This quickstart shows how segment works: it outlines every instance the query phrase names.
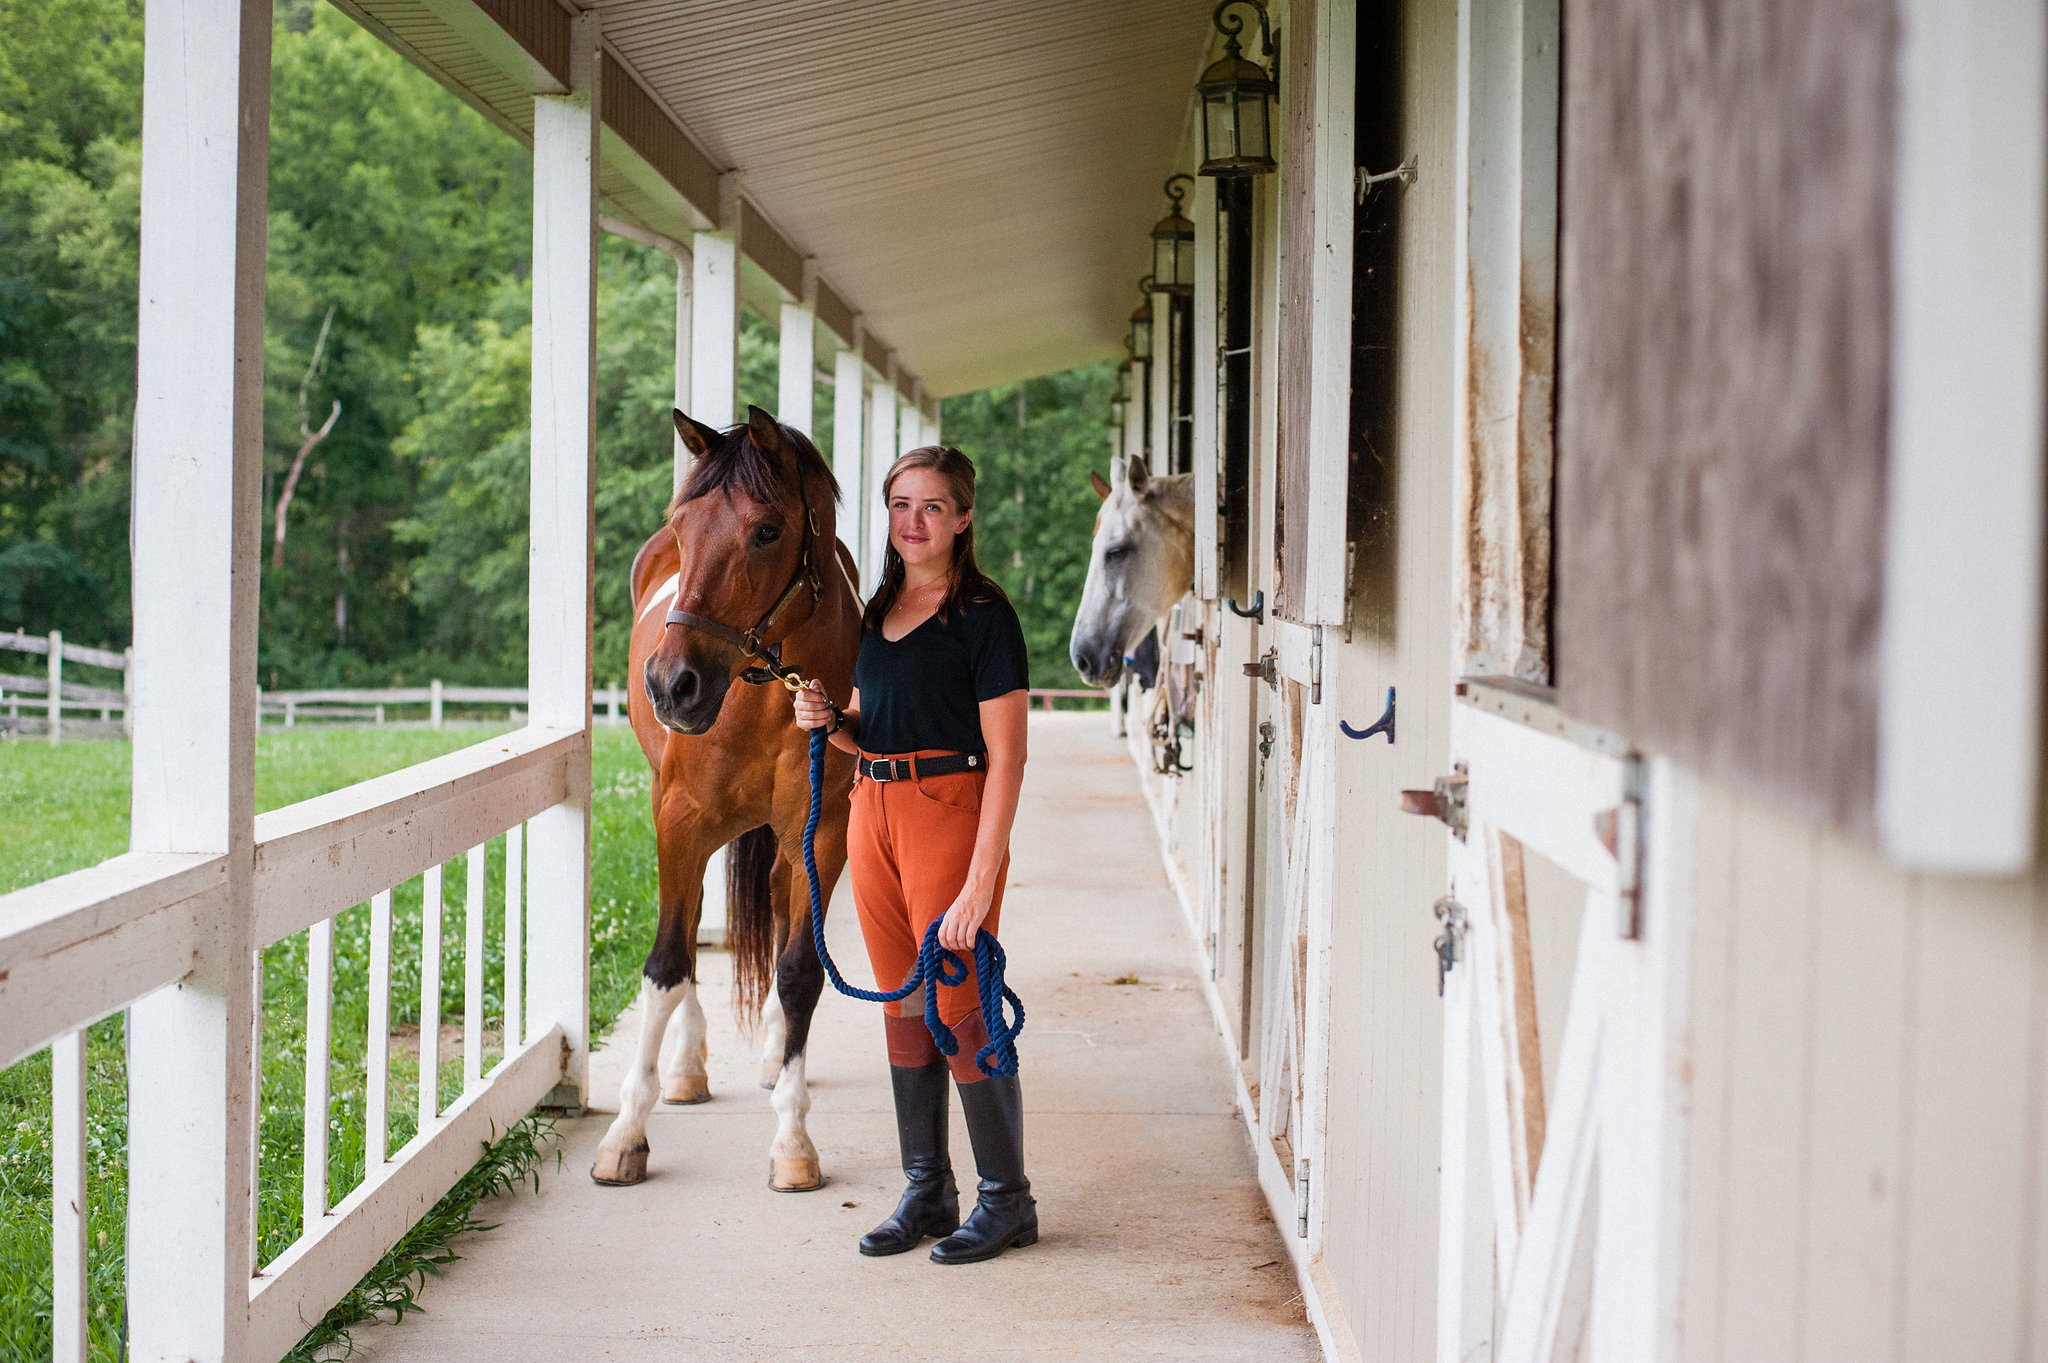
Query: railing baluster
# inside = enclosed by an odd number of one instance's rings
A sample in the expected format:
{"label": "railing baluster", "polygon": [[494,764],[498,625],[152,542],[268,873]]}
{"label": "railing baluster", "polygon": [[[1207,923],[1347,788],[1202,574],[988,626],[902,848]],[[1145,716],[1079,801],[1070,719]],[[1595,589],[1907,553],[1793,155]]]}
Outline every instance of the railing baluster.
{"label": "railing baluster", "polygon": [[86,1035],[83,1029],[59,1037],[52,1045],[53,1294],[53,1363],[85,1363],[88,1356],[87,1302],[88,1204],[86,1180]]}
{"label": "railing baluster", "polygon": [[443,865],[427,867],[423,875],[419,1053],[419,1135],[426,1135],[438,1112],[438,1048],[441,1013],[441,946],[443,907]]}
{"label": "railing baluster", "polygon": [[464,1091],[475,1088],[482,1079],[484,1050],[483,1041],[485,956],[485,896],[488,842],[473,848],[467,855],[467,889],[465,909],[464,1064]]}
{"label": "railing baluster", "polygon": [[508,1055],[524,1042],[523,979],[523,918],[522,907],[523,843],[524,824],[516,824],[505,833],[506,841],[503,1016],[504,1050]]}
{"label": "railing baluster", "polygon": [[303,1162],[303,1210],[302,1233],[311,1233],[328,1211],[328,1138],[333,986],[333,918],[314,923],[308,930],[308,971],[304,1093]]}
{"label": "railing baluster", "polygon": [[386,1160],[388,1145],[388,1121],[392,892],[386,889],[371,899],[368,1019],[367,1030],[365,1132],[365,1183],[375,1178]]}
{"label": "railing baluster", "polygon": [[262,1126],[264,1107],[262,1054],[265,1013],[266,962],[264,950],[260,947],[253,952],[252,979],[253,992],[251,1062],[251,1109],[248,1127],[250,1147],[250,1192],[248,1219],[250,1274],[260,1273],[262,1266],[260,1231]]}

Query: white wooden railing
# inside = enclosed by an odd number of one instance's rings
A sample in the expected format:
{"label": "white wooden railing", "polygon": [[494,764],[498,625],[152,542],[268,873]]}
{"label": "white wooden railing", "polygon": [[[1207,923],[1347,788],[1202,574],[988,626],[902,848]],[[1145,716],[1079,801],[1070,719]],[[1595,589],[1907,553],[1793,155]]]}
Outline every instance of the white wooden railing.
{"label": "white wooden railing", "polygon": [[[588,781],[588,736],[584,731],[526,728],[393,774],[256,817],[253,868],[254,946],[261,948],[300,931],[309,932],[302,1234],[271,1263],[251,1265],[245,1356],[274,1359],[290,1348],[474,1162],[481,1143],[525,1114],[562,1080],[567,1050],[563,1023],[528,1005],[527,973],[566,967],[526,952],[524,828],[528,819],[582,797]],[[228,911],[228,857],[132,853],[0,898],[0,1067],[50,1044],[53,1048],[53,1203],[56,1360],[83,1359],[86,1315],[85,1027],[189,973],[214,922]],[[364,1178],[354,1190],[330,1206],[327,1182],[335,916],[366,900],[371,903]],[[418,1129],[402,1149],[388,1152],[392,888],[416,877],[424,878]],[[445,1110],[438,1097],[442,876],[459,858],[467,880],[462,1092]],[[495,845],[504,865],[504,1058],[484,1069],[486,865]],[[567,962],[577,997],[585,961]],[[131,1201],[153,1192],[131,1181]],[[195,1147],[194,1160],[219,1157]]]}

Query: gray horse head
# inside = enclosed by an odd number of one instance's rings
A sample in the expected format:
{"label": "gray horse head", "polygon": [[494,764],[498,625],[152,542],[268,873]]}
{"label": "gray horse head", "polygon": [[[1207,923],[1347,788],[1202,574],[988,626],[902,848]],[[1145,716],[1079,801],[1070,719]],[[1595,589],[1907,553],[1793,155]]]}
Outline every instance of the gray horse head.
{"label": "gray horse head", "polygon": [[1096,523],[1088,572],[1071,639],[1070,656],[1077,671],[1092,686],[1110,686],[1121,677],[1125,662],[1177,601],[1191,590],[1194,561],[1193,475],[1151,476],[1141,460],[1126,460],[1124,477],[1115,488],[1093,473],[1090,481],[1104,501]]}

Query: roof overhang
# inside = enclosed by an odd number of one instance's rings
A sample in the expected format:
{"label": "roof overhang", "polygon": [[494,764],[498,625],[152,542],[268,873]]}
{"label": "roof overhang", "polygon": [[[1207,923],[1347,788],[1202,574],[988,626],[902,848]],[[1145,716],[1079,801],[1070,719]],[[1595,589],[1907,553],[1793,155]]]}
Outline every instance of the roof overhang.
{"label": "roof overhang", "polygon": [[[809,258],[819,327],[851,345],[858,314],[869,362],[895,352],[900,390],[943,397],[1115,356],[1136,282],[1148,266],[1148,230],[1163,201],[1158,186],[1182,161],[1192,91],[1210,35],[1208,0],[862,0],[606,0],[598,6],[603,37],[601,196],[605,212],[685,246],[696,232],[732,228],[740,237],[745,301],[778,322],[777,302],[803,298]],[[335,0],[337,6],[498,125],[531,144],[533,96],[566,89],[571,5],[565,0]]]}

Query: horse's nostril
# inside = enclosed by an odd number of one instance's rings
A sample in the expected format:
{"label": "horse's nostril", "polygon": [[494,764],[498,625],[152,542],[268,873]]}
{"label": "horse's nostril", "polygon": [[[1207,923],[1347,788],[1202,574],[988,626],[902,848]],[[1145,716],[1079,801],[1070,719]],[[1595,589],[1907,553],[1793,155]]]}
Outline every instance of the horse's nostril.
{"label": "horse's nostril", "polygon": [[694,669],[684,668],[679,672],[672,686],[672,698],[678,706],[688,706],[695,701],[701,688],[700,677]]}

